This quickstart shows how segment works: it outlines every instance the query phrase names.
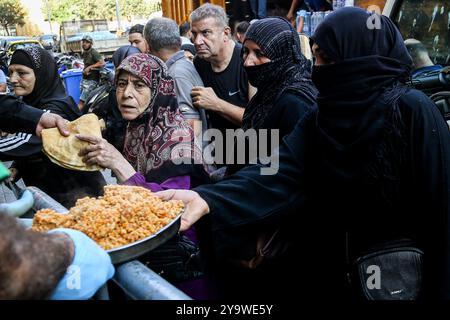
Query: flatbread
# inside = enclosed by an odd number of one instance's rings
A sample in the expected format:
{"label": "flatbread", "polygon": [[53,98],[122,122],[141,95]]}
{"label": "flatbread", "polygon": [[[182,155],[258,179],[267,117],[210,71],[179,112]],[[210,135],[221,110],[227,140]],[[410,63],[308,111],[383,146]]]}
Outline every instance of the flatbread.
{"label": "flatbread", "polygon": [[71,170],[88,171],[98,171],[103,169],[97,165],[88,165],[83,162],[81,157],[78,154],[81,150],[89,145],[89,143],[78,139],[74,135],[80,134],[98,137],[101,138],[101,124],[98,118],[95,114],[86,114],[75,120],[68,123],[68,129],[70,134],[68,137],[62,136],[57,128],[46,129],[42,130],[43,151],[48,156],[50,160],[58,165]]}

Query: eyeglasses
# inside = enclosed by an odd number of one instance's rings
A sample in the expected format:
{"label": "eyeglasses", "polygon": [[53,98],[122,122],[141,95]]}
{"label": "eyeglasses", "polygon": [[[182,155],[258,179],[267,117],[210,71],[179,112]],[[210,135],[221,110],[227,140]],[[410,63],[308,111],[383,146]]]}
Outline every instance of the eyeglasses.
{"label": "eyeglasses", "polygon": [[119,79],[116,84],[116,91],[120,92],[124,92],[130,83],[132,84],[132,88],[136,91],[140,93],[144,92],[147,87],[148,89],[148,87],[143,81],[139,80],[131,81],[123,80]]}

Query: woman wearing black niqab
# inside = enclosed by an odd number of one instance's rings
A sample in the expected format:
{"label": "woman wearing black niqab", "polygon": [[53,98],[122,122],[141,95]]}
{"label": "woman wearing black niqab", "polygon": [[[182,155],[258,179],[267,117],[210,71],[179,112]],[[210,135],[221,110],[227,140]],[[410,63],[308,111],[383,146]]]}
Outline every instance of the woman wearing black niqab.
{"label": "woman wearing black niqab", "polygon": [[[316,101],[317,91],[311,80],[311,64],[301,52],[301,46],[298,34],[288,21],[279,17],[270,17],[253,22],[246,33],[242,48],[244,68],[247,74],[250,84],[258,90],[246,106],[242,126],[243,130],[254,129],[258,132],[261,129],[268,129],[269,136],[272,130],[278,130],[280,140],[292,131],[298,120],[314,110]],[[237,164],[227,166],[227,174],[231,174],[246,166]],[[263,60],[269,60],[263,64]]]}
{"label": "woman wearing black niqab", "polygon": [[[317,116],[301,119],[294,130],[285,140],[279,151],[279,170],[275,176],[261,176],[259,166],[245,168],[229,178],[214,185],[197,187],[192,191],[168,191],[163,194],[168,199],[183,199],[189,206],[182,219],[182,230],[202,217],[211,220],[213,231],[257,223],[270,224],[280,220],[296,198],[304,198],[309,210],[298,211],[295,236],[301,246],[296,261],[292,260],[291,268],[295,273],[288,285],[302,292],[304,300],[331,299],[360,299],[365,281],[360,282],[354,268],[355,260],[378,247],[407,245],[423,251],[422,286],[418,293],[405,297],[404,293],[412,293],[401,286],[385,291],[391,298],[450,299],[450,224],[450,134],[446,123],[432,101],[422,92],[406,87],[404,83],[410,68],[410,59],[399,32],[387,17],[379,16],[381,29],[371,29],[367,27],[370,14],[363,10],[354,8],[343,8],[327,16],[313,37],[316,60],[312,76],[314,82],[319,91]],[[401,265],[393,263],[393,272],[386,273],[381,269],[381,286],[386,289],[386,276],[399,275],[408,281],[415,264],[408,261]],[[264,282],[258,289],[267,294],[271,292]],[[273,297],[282,297],[282,292],[277,292]],[[223,246],[219,240],[214,246]]]}
{"label": "woman wearing black niqab", "polygon": [[[357,276],[353,273],[355,261],[368,253],[377,252],[380,248],[410,246],[423,251],[422,287],[418,295],[406,296],[394,290],[388,294],[390,299],[450,297],[449,272],[449,197],[450,143],[448,127],[436,107],[426,95],[405,85],[410,73],[412,62],[400,33],[391,20],[384,16],[373,16],[364,10],[356,8],[345,8],[331,14],[318,28],[312,38],[313,50],[318,62],[313,68],[313,80],[319,90],[316,126],[310,142],[312,149],[310,162],[312,170],[309,181],[311,198],[318,213],[335,212],[328,221],[341,230],[342,250],[345,254],[346,271],[351,275],[348,288],[351,296],[363,295]],[[396,269],[398,273],[404,272],[417,261],[408,260]],[[379,28],[369,23],[374,18],[380,20]]]}
{"label": "woman wearing black niqab", "polygon": [[[9,137],[0,141],[0,155],[2,160],[14,160],[12,167],[18,171],[18,177],[22,178],[27,186],[37,186],[60,203],[69,208],[75,204],[76,200],[85,196],[99,196],[102,192],[103,187],[106,183],[101,173],[83,172],[70,170],[60,167],[53,163],[41,152],[42,146],[41,140],[36,136],[19,133],[12,137]],[[70,121],[77,119],[81,114],[72,97],[68,96],[57,72],[56,63],[50,53],[39,47],[35,46],[24,49],[16,50],[11,59],[10,68],[25,67],[34,74],[34,83],[31,92],[23,94],[24,80],[12,79],[20,76],[21,71],[13,73],[20,75],[11,75],[11,81],[17,87],[15,91],[19,92],[23,102],[28,105],[57,114]]]}
{"label": "woman wearing black niqab", "polygon": [[[295,30],[287,20],[277,17],[256,20],[248,29],[243,43],[243,49],[244,66],[250,82],[258,90],[246,107],[243,119],[243,129],[258,129],[264,127],[283,124],[283,119],[287,128],[279,128],[286,132],[290,132],[293,128],[285,118],[290,114],[294,119],[294,124],[315,102],[317,91],[311,80],[311,64],[301,52],[300,40]],[[255,65],[246,62],[248,51],[246,44],[249,40],[260,46],[261,54],[269,58],[271,62]],[[283,103],[288,92],[300,98],[296,101],[292,101],[289,110]],[[306,105],[303,109],[297,105]]]}
{"label": "woman wearing black niqab", "polygon": [[[280,17],[272,17],[259,20],[253,23],[246,32],[242,50],[243,65],[251,85],[257,88],[257,92],[245,107],[242,129],[247,130],[251,129],[258,133],[258,143],[248,146],[246,160],[254,160],[254,154],[271,156],[279,145],[271,145],[273,132],[277,132],[280,141],[294,129],[297,122],[315,111],[317,91],[311,80],[311,64],[302,53],[298,34],[288,21]],[[269,227],[258,224],[256,216],[254,223],[246,226],[235,225],[232,217],[227,221],[229,228],[215,231],[212,240],[199,238],[204,253],[210,253],[219,275],[221,290],[225,297],[234,297],[255,296],[263,292],[254,285],[263,281],[274,291],[279,291],[285,281],[291,274],[286,268],[288,257],[294,250],[290,247],[273,259],[271,265],[258,266],[258,270],[249,270],[241,265],[258,265],[257,238],[262,238],[261,233],[269,239],[276,231],[278,236],[286,233],[290,237],[292,233],[286,225],[291,225],[292,219],[286,218],[280,223],[275,223]],[[251,164],[247,163],[228,165],[226,173],[230,175]],[[285,209],[285,216],[296,210],[297,206],[293,205],[290,209]],[[209,246],[212,242],[221,243],[210,250]],[[265,152],[261,146],[264,142],[269,147]],[[280,276],[270,278],[270,273],[275,273]],[[267,139],[262,133],[267,132]],[[206,229],[200,227],[200,231]]]}

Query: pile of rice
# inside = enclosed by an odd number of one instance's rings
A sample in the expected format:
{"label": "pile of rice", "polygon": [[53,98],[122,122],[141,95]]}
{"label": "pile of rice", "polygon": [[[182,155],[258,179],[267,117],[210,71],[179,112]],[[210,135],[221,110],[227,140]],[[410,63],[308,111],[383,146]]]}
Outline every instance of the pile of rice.
{"label": "pile of rice", "polygon": [[97,198],[86,197],[78,200],[75,206],[71,208],[68,214],[61,214],[49,209],[39,210],[33,218],[32,230],[44,232],[57,228],[69,228],[81,231],[98,243],[101,247],[107,250],[126,245],[152,235],[169,223],[180,214],[184,207],[183,202],[176,200],[164,201],[157,197],[150,191],[142,187],[113,185],[104,187],[104,196]]}

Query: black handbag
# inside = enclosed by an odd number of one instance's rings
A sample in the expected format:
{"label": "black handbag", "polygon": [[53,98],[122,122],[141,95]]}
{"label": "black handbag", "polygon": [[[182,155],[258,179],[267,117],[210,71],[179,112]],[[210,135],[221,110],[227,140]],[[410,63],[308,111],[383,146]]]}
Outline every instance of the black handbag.
{"label": "black handbag", "polygon": [[422,284],[423,252],[419,249],[407,242],[403,241],[401,242],[385,244],[357,258],[355,262],[358,284],[364,297],[369,300],[417,300],[420,295]]}
{"label": "black handbag", "polygon": [[138,259],[143,263],[168,281],[176,283],[184,281],[191,280],[201,277],[204,273],[204,268],[200,253],[198,246],[185,236],[180,234],[178,234],[165,243],[141,257]]}

